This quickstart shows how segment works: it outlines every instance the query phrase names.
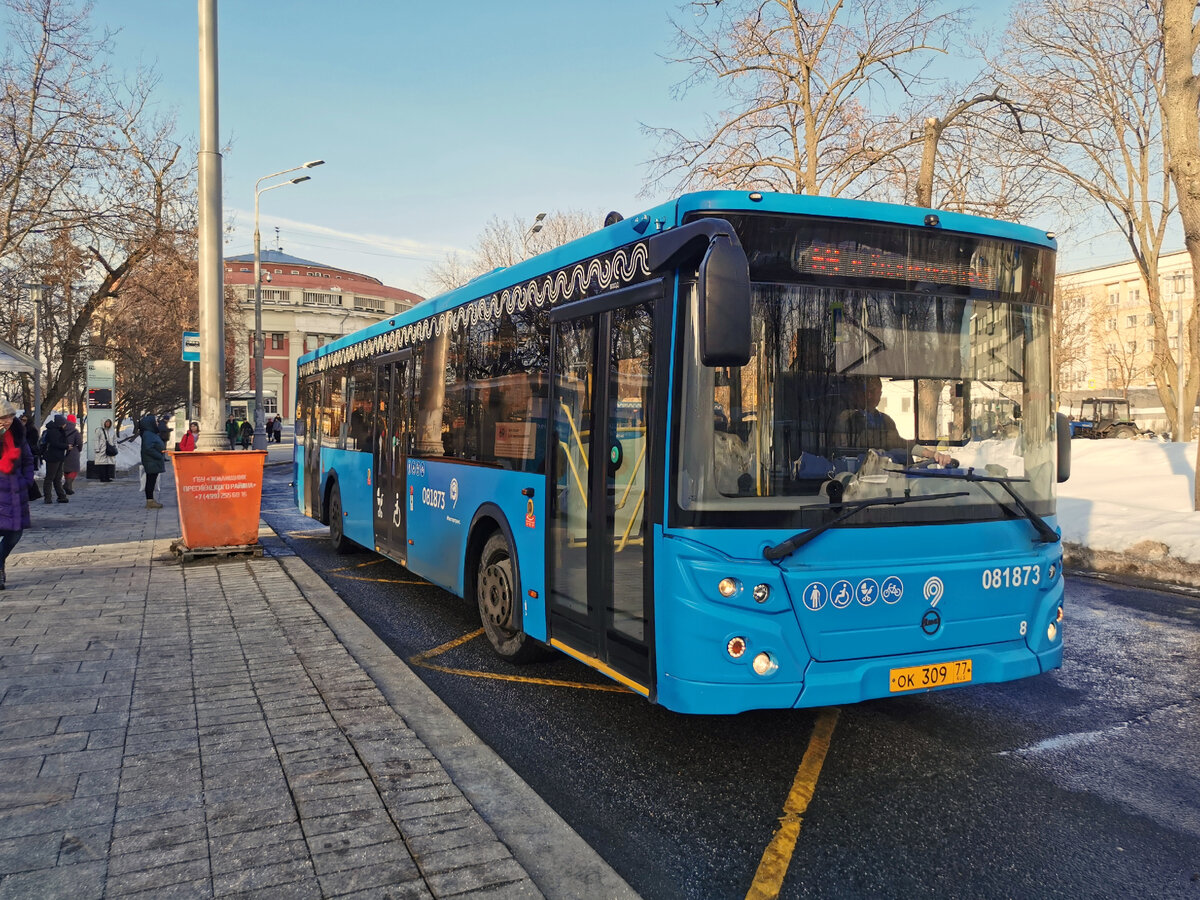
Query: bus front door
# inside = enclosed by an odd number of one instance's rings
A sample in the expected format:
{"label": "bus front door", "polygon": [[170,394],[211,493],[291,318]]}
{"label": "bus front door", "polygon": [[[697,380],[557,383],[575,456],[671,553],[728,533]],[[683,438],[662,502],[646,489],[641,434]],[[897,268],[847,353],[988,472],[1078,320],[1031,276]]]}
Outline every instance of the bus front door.
{"label": "bus front door", "polygon": [[375,432],[373,453],[374,467],[374,530],[376,550],[402,563],[407,563],[406,516],[407,512],[406,477],[408,442],[408,423],[409,371],[411,351],[379,361],[377,368]]}
{"label": "bus front door", "polygon": [[650,301],[571,318],[567,309],[558,310],[552,335],[552,422],[548,548],[549,626],[551,643],[607,672],[629,686],[648,694],[651,690],[652,590],[646,514],[647,466],[651,458],[646,424],[652,421],[654,306]]}

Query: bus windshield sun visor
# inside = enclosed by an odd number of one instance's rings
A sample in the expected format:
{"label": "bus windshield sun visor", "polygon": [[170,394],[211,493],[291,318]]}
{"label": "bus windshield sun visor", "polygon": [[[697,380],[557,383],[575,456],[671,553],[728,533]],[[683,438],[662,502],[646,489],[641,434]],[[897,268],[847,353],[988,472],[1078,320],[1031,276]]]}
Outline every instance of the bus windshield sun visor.
{"label": "bus windshield sun visor", "polygon": [[733,228],[723,219],[711,218],[697,221],[667,231],[651,239],[649,261],[652,272],[675,266],[685,270],[694,259],[699,259],[697,274],[698,305],[697,310],[701,362],[706,366],[742,366],[749,362],[752,350],[751,331],[751,296],[748,260]]}
{"label": "bus windshield sun visor", "polygon": [[763,548],[763,558],[772,561],[781,560],[832,527],[860,512],[864,508],[883,505],[899,505],[916,502],[923,502],[947,499],[968,495],[967,491],[925,495],[875,498],[828,505],[827,509],[844,509],[841,513],[825,523],[794,535],[776,546]]}

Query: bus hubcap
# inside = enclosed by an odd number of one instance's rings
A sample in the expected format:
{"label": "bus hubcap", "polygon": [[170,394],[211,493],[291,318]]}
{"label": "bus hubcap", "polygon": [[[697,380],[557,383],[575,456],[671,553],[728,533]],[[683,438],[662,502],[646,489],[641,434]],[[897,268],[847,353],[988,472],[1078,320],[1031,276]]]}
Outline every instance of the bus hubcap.
{"label": "bus hubcap", "polygon": [[487,566],[483,573],[480,586],[481,604],[487,616],[496,626],[507,627],[511,619],[512,597],[505,560]]}

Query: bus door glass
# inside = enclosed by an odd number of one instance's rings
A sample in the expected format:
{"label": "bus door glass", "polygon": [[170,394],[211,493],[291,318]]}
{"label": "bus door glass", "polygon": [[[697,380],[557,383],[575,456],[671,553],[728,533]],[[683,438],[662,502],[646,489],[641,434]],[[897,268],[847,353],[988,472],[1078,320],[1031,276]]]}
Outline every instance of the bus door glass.
{"label": "bus door glass", "polygon": [[304,511],[307,515],[314,516],[318,515],[321,471],[320,461],[321,445],[321,410],[322,394],[321,389],[322,375],[314,375],[305,379],[302,386],[302,407],[304,418],[303,456]]}
{"label": "bus door glass", "polygon": [[650,577],[647,552],[646,498],[648,454],[647,425],[651,420],[653,305],[642,303],[556,323],[552,405],[554,426],[551,469],[549,576],[551,638],[598,659],[642,685],[649,684]]}
{"label": "bus door glass", "polygon": [[377,370],[377,407],[374,455],[374,529],[376,548],[401,562],[407,561],[406,519],[407,501],[405,495],[408,440],[408,370],[411,364],[410,353],[379,362]]}

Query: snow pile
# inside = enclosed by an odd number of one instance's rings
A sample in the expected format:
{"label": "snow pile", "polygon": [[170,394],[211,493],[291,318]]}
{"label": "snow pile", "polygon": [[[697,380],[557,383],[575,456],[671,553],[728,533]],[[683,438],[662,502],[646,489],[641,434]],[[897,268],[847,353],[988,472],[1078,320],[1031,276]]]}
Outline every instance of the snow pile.
{"label": "snow pile", "polygon": [[1200,513],[1193,511],[1197,442],[1185,444],[1146,440],[1076,440],[1072,442],[1072,468],[1070,480],[1059,485],[1058,520],[1064,540],[1096,550],[1126,552],[1143,541],[1159,542],[1170,548],[1170,556],[1192,563],[1200,563]]}

